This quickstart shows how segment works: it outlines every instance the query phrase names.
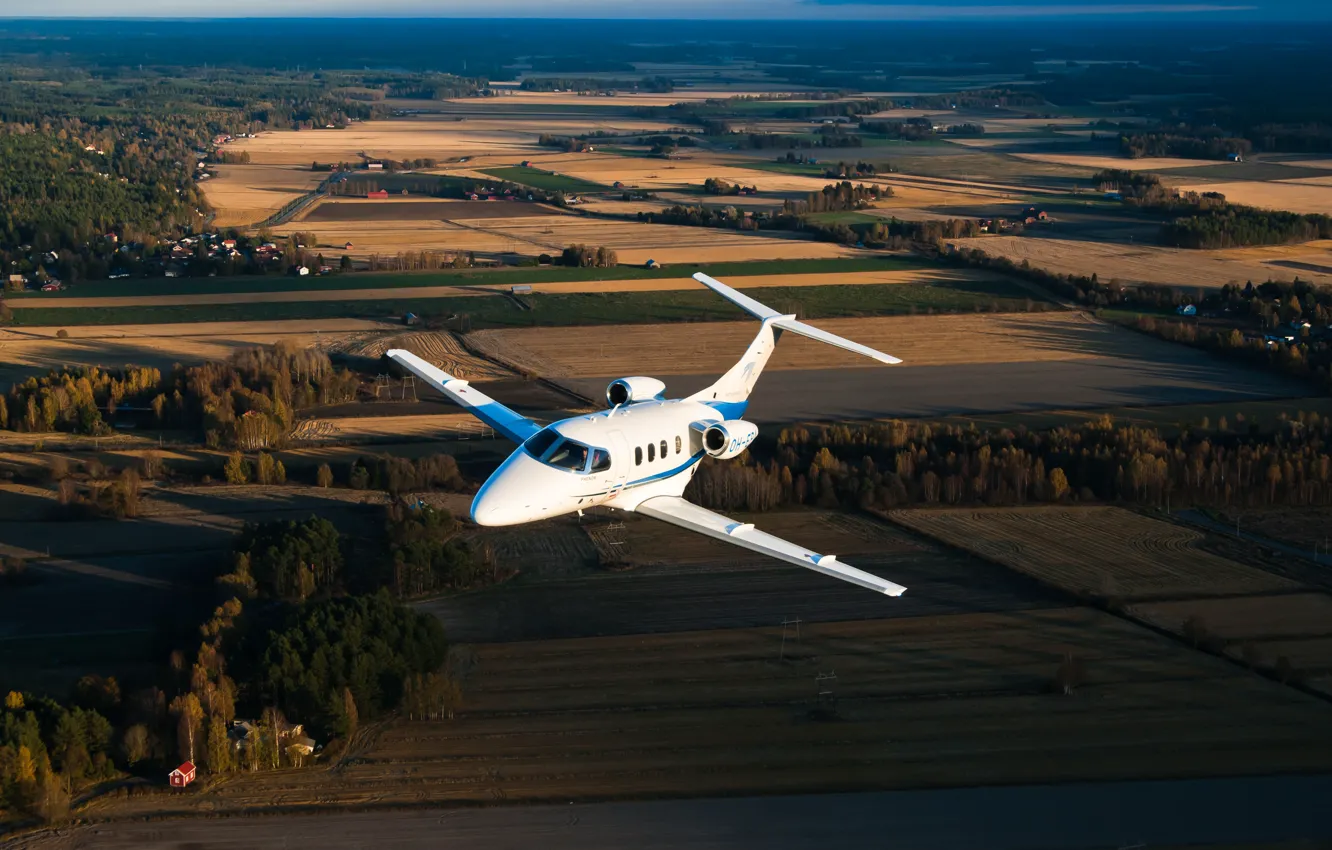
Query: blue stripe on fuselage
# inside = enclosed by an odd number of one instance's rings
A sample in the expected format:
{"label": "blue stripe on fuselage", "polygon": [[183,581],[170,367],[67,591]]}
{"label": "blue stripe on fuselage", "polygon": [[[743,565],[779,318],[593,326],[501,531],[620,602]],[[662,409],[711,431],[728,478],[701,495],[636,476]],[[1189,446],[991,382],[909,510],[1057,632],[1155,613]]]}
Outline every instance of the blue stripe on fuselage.
{"label": "blue stripe on fuselage", "polygon": [[[628,482],[620,489],[625,490],[656,481],[672,477],[683,472],[699,462],[706,454],[701,451],[692,456],[683,463],[672,469],[663,471],[643,478]],[[604,495],[612,490],[608,489],[596,493],[588,494],[580,494],[575,498],[587,498]]]}
{"label": "blue stripe on fuselage", "polygon": [[735,402],[719,401],[714,400],[710,401],[705,400],[702,403],[716,410],[726,420],[732,420],[742,418],[747,408],[748,401]]}

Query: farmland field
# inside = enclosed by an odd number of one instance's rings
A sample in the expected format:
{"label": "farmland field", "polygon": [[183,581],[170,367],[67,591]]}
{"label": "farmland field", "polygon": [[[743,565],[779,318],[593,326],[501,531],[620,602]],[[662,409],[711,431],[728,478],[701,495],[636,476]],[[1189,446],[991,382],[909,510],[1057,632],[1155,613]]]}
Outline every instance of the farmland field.
{"label": "farmland field", "polygon": [[[472,646],[462,714],[455,721],[393,722],[367,730],[354,745],[356,755],[337,766],[236,776],[168,803],[175,812],[220,814],[333,805],[413,805],[455,802],[508,802],[913,788],[1319,770],[1332,766],[1332,734],[1326,705],[1104,614],[1084,609],[1050,609],[806,625],[781,661],[781,627]],[[147,796],[96,803],[84,817],[126,818],[162,811],[164,800]],[[1050,692],[1052,677],[1067,653],[1084,660],[1087,682],[1070,697]],[[836,721],[819,721],[815,674],[836,670],[823,687],[836,697]]]}
{"label": "farmland field", "polygon": [[1332,186],[1304,180],[1289,180],[1277,182],[1242,181],[1214,182],[1186,185],[1178,187],[1186,191],[1207,192],[1220,192],[1232,203],[1311,214],[1332,214]]}
{"label": "farmland field", "polygon": [[421,199],[408,200],[395,198],[386,200],[350,199],[326,199],[298,217],[298,221],[309,223],[360,221],[417,221],[433,219],[476,219],[554,215],[560,214],[555,209],[528,202],[477,201]]}
{"label": "farmland field", "polygon": [[[717,370],[742,353],[756,332],[753,323],[716,323],[689,327],[690,346],[679,347],[680,328],[670,325],[648,325],[596,328],[557,328],[488,330],[471,333],[470,342],[481,350],[496,353],[548,377],[596,377],[645,369],[647,374],[698,374]],[[1040,315],[966,315],[943,317],[922,316],[863,319],[830,319],[819,322],[824,329],[894,354],[913,366],[1081,359],[1098,356],[1097,333],[1099,326],[1076,314],[1053,313]],[[862,357],[792,335],[785,335],[765,369],[770,370],[861,367],[879,368]]]}
{"label": "farmland field", "polygon": [[330,345],[329,349],[350,355],[378,360],[388,350],[398,348],[407,350],[458,378],[470,381],[503,380],[515,378],[514,373],[492,362],[473,355],[464,347],[455,334],[442,331],[418,331],[398,334],[387,334],[359,340],[346,339]]}
{"label": "farmland field", "polygon": [[992,256],[1005,257],[1019,264],[1026,260],[1033,266],[1060,274],[1086,275],[1094,272],[1103,280],[1119,280],[1125,283],[1154,283],[1196,288],[1217,288],[1232,282],[1300,279],[1311,282],[1332,284],[1332,243],[1319,242],[1302,245],[1205,251],[1175,249],[1139,244],[1122,244],[1081,240],[1031,237],[998,236],[956,240],[959,246],[982,251]]}
{"label": "farmland field", "polygon": [[1189,639],[1219,643],[1228,655],[1249,665],[1304,679],[1332,673],[1332,596],[1320,593],[1292,593],[1292,594],[1150,603],[1128,606],[1128,614]]}
{"label": "farmland field", "polygon": [[[736,318],[737,308],[700,286],[689,290],[669,291],[590,292],[525,295],[522,302],[496,297],[479,297],[475,288],[453,295],[441,290],[432,298],[419,297],[423,290],[373,291],[352,296],[357,299],[304,297],[294,301],[285,292],[266,298],[199,296],[202,303],[172,305],[165,297],[154,303],[103,303],[65,308],[31,303],[15,313],[15,325],[36,328],[49,325],[52,335],[60,325],[108,325],[205,321],[310,320],[314,327],[351,316],[397,321],[406,313],[445,317],[466,313],[473,328],[677,321],[694,322]],[[882,315],[900,315],[932,310],[945,312],[1018,311],[1028,306],[1049,307],[1046,302],[1033,302],[1030,290],[1007,280],[945,280],[883,285],[873,283],[832,286],[755,288],[751,295],[775,306],[788,306],[808,317]]]}
{"label": "farmland field", "polygon": [[217,211],[212,223],[218,228],[243,227],[262,221],[287,203],[316,189],[327,175],[310,171],[307,160],[302,167],[242,164],[220,164],[215,166],[216,176],[200,185],[207,200]]}
{"label": "farmland field", "polygon": [[[854,250],[835,243],[800,240],[782,232],[758,236],[727,229],[691,227],[532,213],[533,207],[524,203],[521,208],[529,215],[503,218],[333,221],[319,222],[317,232],[321,243],[337,247],[351,241],[355,248],[340,252],[356,258],[420,251],[474,252],[483,256],[557,254],[570,244],[579,243],[616,249],[620,263],[640,266],[650,259],[667,264],[853,256]],[[287,225],[280,234],[306,229],[306,223]]]}
{"label": "farmland field", "polygon": [[287,341],[302,347],[329,344],[401,327],[378,321],[333,318],[316,322],[298,321],[201,322],[184,324],[70,326],[67,338],[59,338],[59,327],[39,327],[0,329],[0,384],[6,385],[10,382],[64,365],[97,365],[112,367],[129,363],[155,367],[167,372],[173,364],[223,360],[238,349]]}
{"label": "farmland field", "polygon": [[1204,536],[1195,531],[1112,507],[1061,508],[1056,506],[1012,509],[903,510],[891,512],[894,521],[1078,595],[1135,600],[1174,596],[1219,596],[1296,588],[1293,582],[1203,551],[1198,545]]}
{"label": "farmland field", "polygon": [[570,193],[604,191],[609,187],[602,184],[574,178],[532,167],[517,166],[484,169],[484,173],[501,180],[528,186],[546,191]]}
{"label": "farmland field", "polygon": [[[487,284],[484,277],[467,279],[466,285],[384,287],[357,289],[337,285],[325,290],[283,287],[280,278],[268,292],[241,285],[236,292],[219,292],[79,297],[78,293],[55,298],[19,298],[10,305],[18,310],[45,309],[172,306],[177,307],[208,304],[246,304],[329,301],[362,301],[487,296],[511,291],[513,284]],[[750,275],[732,279],[733,288],[779,288],[852,285],[856,286],[905,284],[948,290],[986,292],[1004,296],[1003,307],[1016,308],[1010,297],[1024,290],[1014,288],[1011,280],[983,270],[931,268],[927,269],[794,275]],[[702,292],[701,284],[690,277],[536,282],[529,284],[535,293],[560,294],[671,292]],[[342,279],[338,283],[364,281],[370,283],[374,279],[356,276]],[[422,283],[422,279],[406,278],[403,283]]]}

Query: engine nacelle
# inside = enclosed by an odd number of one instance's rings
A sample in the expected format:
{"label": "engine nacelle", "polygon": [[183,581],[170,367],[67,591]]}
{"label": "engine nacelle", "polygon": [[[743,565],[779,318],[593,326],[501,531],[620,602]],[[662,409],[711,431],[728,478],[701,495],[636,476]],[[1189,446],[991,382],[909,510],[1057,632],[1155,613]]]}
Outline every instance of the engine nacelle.
{"label": "engine nacelle", "polygon": [[742,420],[728,420],[710,425],[702,432],[702,442],[704,450],[709,456],[719,459],[728,459],[738,456],[751,444],[758,434],[758,426],[750,422]]}
{"label": "engine nacelle", "polygon": [[638,376],[617,379],[609,384],[606,393],[606,399],[609,406],[614,406],[659,399],[665,391],[665,384],[660,380],[649,377]]}

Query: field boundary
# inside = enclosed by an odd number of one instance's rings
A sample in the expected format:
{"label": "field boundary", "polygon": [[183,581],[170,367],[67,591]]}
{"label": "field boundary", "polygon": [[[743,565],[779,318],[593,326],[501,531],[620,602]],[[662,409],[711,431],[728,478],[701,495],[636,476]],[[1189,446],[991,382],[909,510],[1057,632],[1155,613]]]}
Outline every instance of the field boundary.
{"label": "field boundary", "polygon": [[[954,553],[979,560],[1012,573],[1027,576],[1049,592],[1062,595],[1074,605],[1093,609],[1166,638],[1181,646],[1222,660],[1233,666],[1261,677],[1283,687],[1288,687],[1332,705],[1332,694],[1314,689],[1295,679],[1281,681],[1273,671],[1248,666],[1244,661],[1225,652],[1223,648],[1215,648],[1202,641],[1193,644],[1182,635],[1128,613],[1125,609],[1129,603],[1115,604],[1112,600],[1096,595],[1083,595],[1052,583],[1038,576],[1021,572],[995,559],[898,521],[888,513],[869,509],[870,514],[886,521],[909,534],[919,536]],[[1140,510],[1132,510],[1141,516],[1194,530],[1199,528],[1171,519],[1169,514],[1166,519]],[[1298,586],[1274,595],[1289,595],[1300,592]],[[1304,592],[1322,592],[1316,588],[1304,587]],[[1172,601],[1184,601],[1193,597],[1172,597]],[[1266,569],[1249,566],[1267,573]],[[1135,600],[1134,604],[1142,604],[1143,600]],[[1254,596],[1252,593],[1239,596]]]}

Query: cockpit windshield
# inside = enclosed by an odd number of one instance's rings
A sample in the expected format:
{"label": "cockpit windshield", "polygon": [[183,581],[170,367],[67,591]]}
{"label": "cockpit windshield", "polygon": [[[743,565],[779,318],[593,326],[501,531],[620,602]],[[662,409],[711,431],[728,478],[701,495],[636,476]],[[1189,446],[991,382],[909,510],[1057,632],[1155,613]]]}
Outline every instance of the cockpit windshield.
{"label": "cockpit windshield", "polygon": [[552,428],[548,427],[529,438],[524,444],[524,449],[536,459],[548,465],[580,473],[588,470],[591,459],[591,472],[601,472],[610,468],[610,456],[605,449],[593,449],[576,441],[565,438]]}
{"label": "cockpit windshield", "polygon": [[558,444],[545,460],[547,464],[579,472],[585,468],[588,458],[588,447],[570,440],[566,439]]}

